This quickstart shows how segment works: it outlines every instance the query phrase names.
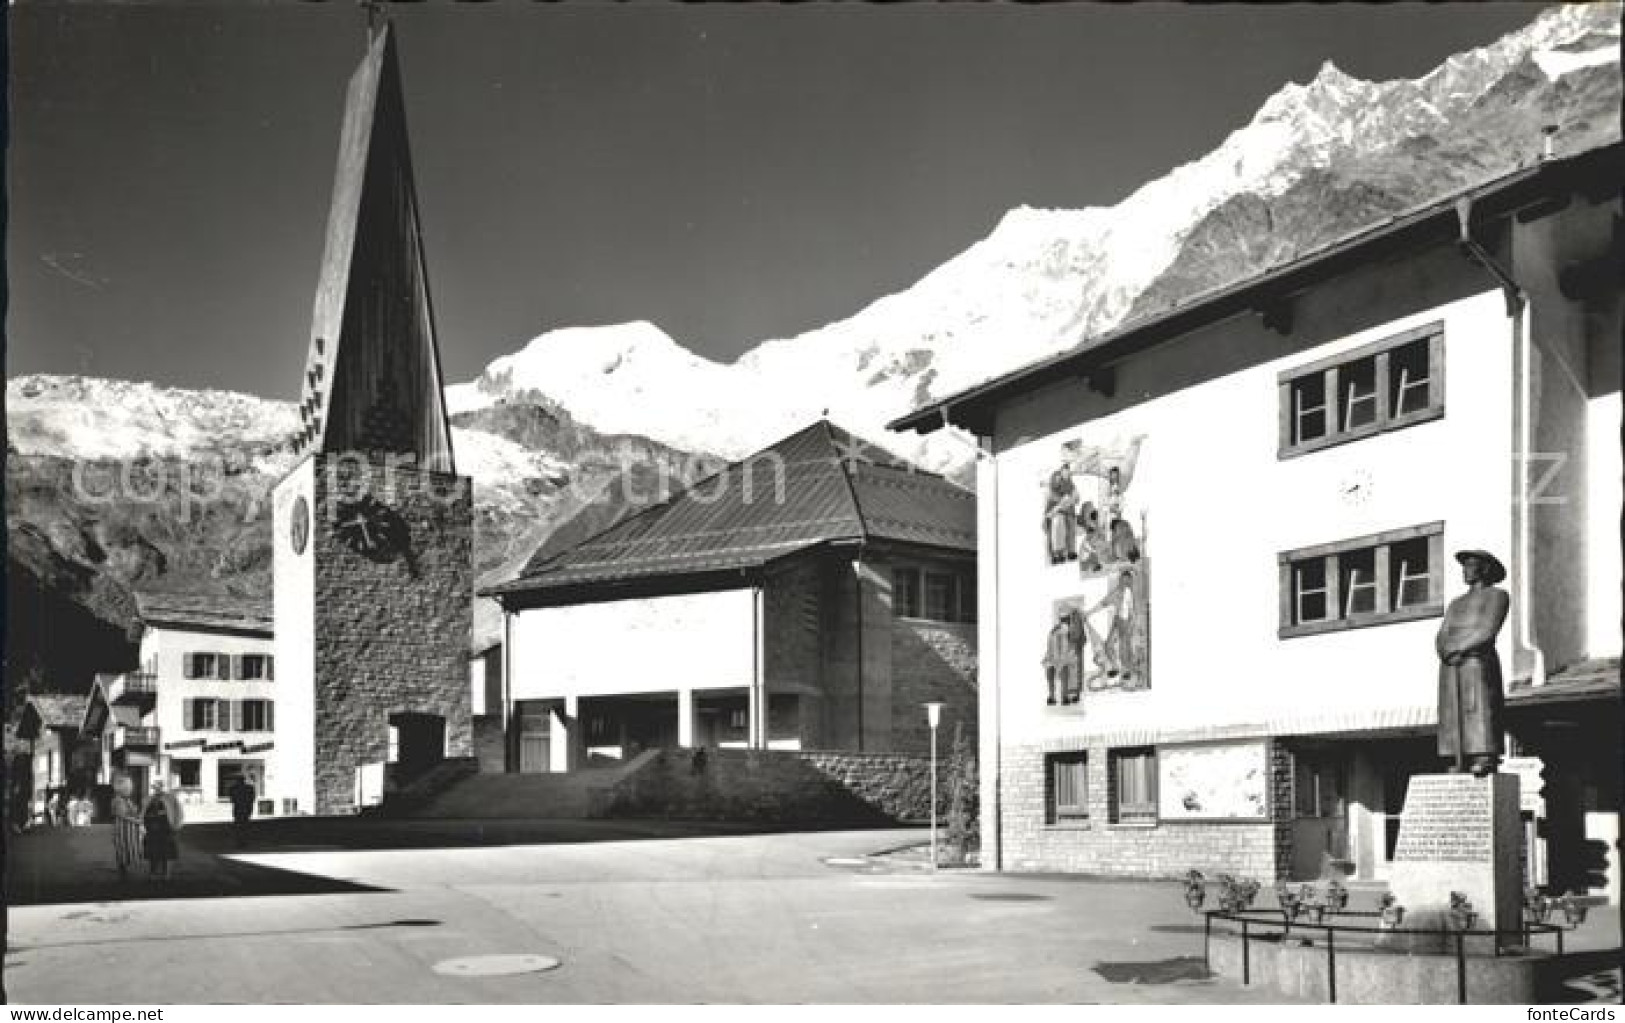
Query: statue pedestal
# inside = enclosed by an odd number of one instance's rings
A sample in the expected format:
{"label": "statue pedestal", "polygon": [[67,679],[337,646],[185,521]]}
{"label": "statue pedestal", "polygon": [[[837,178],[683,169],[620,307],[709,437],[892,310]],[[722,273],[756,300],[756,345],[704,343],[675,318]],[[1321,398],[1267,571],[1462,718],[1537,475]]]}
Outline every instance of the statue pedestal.
{"label": "statue pedestal", "polygon": [[[1477,917],[1470,929],[1518,932],[1522,924],[1521,831],[1518,776],[1499,773],[1481,778],[1466,774],[1414,775],[1409,782],[1389,887],[1405,911],[1404,929],[1449,929],[1450,893],[1464,893]],[[1469,947],[1482,952],[1492,951],[1489,937],[1472,940]],[[1507,933],[1498,940],[1502,947],[1523,943],[1516,933]]]}

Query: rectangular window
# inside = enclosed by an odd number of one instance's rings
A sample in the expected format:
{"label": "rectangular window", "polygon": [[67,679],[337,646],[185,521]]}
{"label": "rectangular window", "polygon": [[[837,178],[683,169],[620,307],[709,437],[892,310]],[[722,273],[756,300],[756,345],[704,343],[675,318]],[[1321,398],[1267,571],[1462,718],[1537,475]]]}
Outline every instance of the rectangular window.
{"label": "rectangular window", "polygon": [[893,595],[895,615],[903,617],[919,617],[921,613],[920,571],[916,568],[906,567],[898,567],[893,570]]}
{"label": "rectangular window", "polygon": [[201,760],[195,759],[173,759],[170,764],[176,786],[183,788],[198,788],[201,784]]}
{"label": "rectangular window", "polygon": [[216,660],[217,655],[210,652],[192,652],[185,654],[183,660],[183,674],[186,679],[210,679],[215,678],[219,669]]}
{"label": "rectangular window", "polygon": [[198,731],[203,730],[212,730],[217,728],[217,701],[213,699],[191,699],[185,701],[183,716],[188,730]]}
{"label": "rectangular window", "polygon": [[1437,522],[1278,554],[1280,574],[1280,617],[1278,635],[1282,638],[1438,616],[1443,611],[1443,522]]}
{"label": "rectangular window", "polygon": [[239,705],[237,731],[268,731],[272,729],[272,700],[241,700]]}
{"label": "rectangular window", "polygon": [[950,622],[955,620],[957,607],[956,578],[951,574],[932,572],[926,572],[925,577],[924,617],[933,621]]}
{"label": "rectangular window", "polygon": [[270,656],[262,654],[244,654],[238,656],[236,677],[241,680],[268,680],[270,676]]}
{"label": "rectangular window", "polygon": [[1294,771],[1294,814],[1300,818],[1337,818],[1345,815],[1346,807],[1344,796],[1345,771],[1342,759],[1301,754],[1295,756]]}
{"label": "rectangular window", "polygon": [[1067,821],[1082,821],[1088,819],[1087,754],[1082,751],[1047,755],[1045,759],[1046,782],[1049,810],[1048,819],[1051,824]]}
{"label": "rectangular window", "polygon": [[247,781],[259,793],[263,791],[262,777],[263,771],[261,762],[257,760],[237,761],[223,760],[218,763],[217,774],[217,799],[229,801],[231,788],[239,777]]}
{"label": "rectangular window", "polygon": [[1117,823],[1154,823],[1157,818],[1157,760],[1155,750],[1151,748],[1112,751],[1111,758],[1114,776],[1114,810],[1113,821]]}
{"label": "rectangular window", "polygon": [[959,594],[960,598],[959,605],[959,621],[970,624],[977,622],[977,589],[975,576],[969,573],[960,576]]}
{"label": "rectangular window", "polygon": [[1278,377],[1280,408],[1279,457],[1285,458],[1441,417],[1443,413],[1443,323],[1435,321],[1342,354],[1284,371]]}

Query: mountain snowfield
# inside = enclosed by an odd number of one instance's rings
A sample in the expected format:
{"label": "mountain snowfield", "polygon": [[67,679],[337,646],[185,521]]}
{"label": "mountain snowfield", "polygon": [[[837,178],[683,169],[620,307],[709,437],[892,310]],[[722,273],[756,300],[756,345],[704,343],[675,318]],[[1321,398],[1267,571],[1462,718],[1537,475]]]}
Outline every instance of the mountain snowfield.
{"label": "mountain snowfield", "polygon": [[[582,421],[602,431],[641,434],[680,448],[739,458],[827,412],[835,420],[939,469],[965,464],[974,446],[949,430],[927,439],[886,437],[883,424],[913,407],[1077,344],[1123,323],[1138,298],[1175,260],[1193,228],[1229,199],[1246,195],[1269,203],[1315,172],[1332,172],[1356,154],[1363,161],[1417,139],[1446,137],[1498,86],[1532,65],[1545,79],[1526,88],[1554,88],[1559,79],[1591,70],[1611,74],[1619,53],[1618,4],[1567,5],[1544,11],[1524,30],[1454,57],[1420,79],[1368,83],[1327,63],[1309,84],[1287,84],[1214,151],[1147,184],[1112,207],[1065,210],[1015,208],[989,234],[900,293],[881,298],[849,318],[791,338],[767,340],[729,366],[698,357],[649,322],[549,331],[511,355],[495,360],[477,380],[447,389],[454,409],[474,408],[535,390],[552,398]],[[1539,157],[1541,138],[1533,131],[1527,139],[1485,139],[1492,176]],[[1557,135],[1558,151],[1596,143]]]}
{"label": "mountain snowfield", "polygon": [[[292,467],[295,458],[285,444],[298,423],[295,405],[231,392],[166,388],[150,383],[67,376],[29,375],[7,382],[8,444],[13,453],[26,456],[68,457],[82,461],[126,461],[138,459],[184,459],[199,463],[214,456],[227,471],[258,473],[275,480]],[[527,485],[536,480],[556,487],[570,479],[572,466],[547,453],[484,430],[453,427],[453,443],[459,471],[473,478],[481,505],[507,512],[528,504]]]}

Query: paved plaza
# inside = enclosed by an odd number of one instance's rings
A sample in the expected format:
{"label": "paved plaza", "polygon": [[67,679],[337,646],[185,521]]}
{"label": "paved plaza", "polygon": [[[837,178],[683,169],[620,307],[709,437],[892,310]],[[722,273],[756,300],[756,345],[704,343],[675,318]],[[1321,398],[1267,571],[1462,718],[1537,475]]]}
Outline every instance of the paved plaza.
{"label": "paved plaza", "polygon": [[[7,879],[13,901],[5,965],[8,996],[23,1003],[362,1002],[1240,1002],[1273,1000],[1267,992],[1201,976],[1202,936],[1173,885],[1007,876],[969,871],[924,872],[905,863],[869,861],[866,855],[920,842],[919,829],[730,835],[717,828],[652,822],[384,822],[339,820],[260,824],[248,851],[236,854],[223,827],[188,827],[178,873],[166,887],[137,878],[119,894],[105,828],[37,833],[13,841]],[[540,954],[561,961],[555,970],[511,976],[445,976],[433,969],[451,959],[497,954]]]}

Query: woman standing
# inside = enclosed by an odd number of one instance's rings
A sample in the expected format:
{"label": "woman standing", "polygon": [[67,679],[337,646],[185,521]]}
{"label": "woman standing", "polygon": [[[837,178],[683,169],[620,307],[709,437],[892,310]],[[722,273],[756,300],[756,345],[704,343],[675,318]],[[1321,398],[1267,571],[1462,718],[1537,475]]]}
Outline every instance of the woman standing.
{"label": "woman standing", "polygon": [[142,820],[145,829],[144,850],[151,874],[166,880],[169,876],[171,862],[179,856],[176,834],[182,825],[183,819],[179,801],[166,791],[162,780],[154,780],[150,796],[143,811]]}
{"label": "woman standing", "polygon": [[142,828],[141,815],[133,794],[133,784],[129,776],[121,774],[114,779],[113,786],[115,794],[111,804],[114,849],[118,872],[121,880],[127,880],[129,869],[142,854]]}

